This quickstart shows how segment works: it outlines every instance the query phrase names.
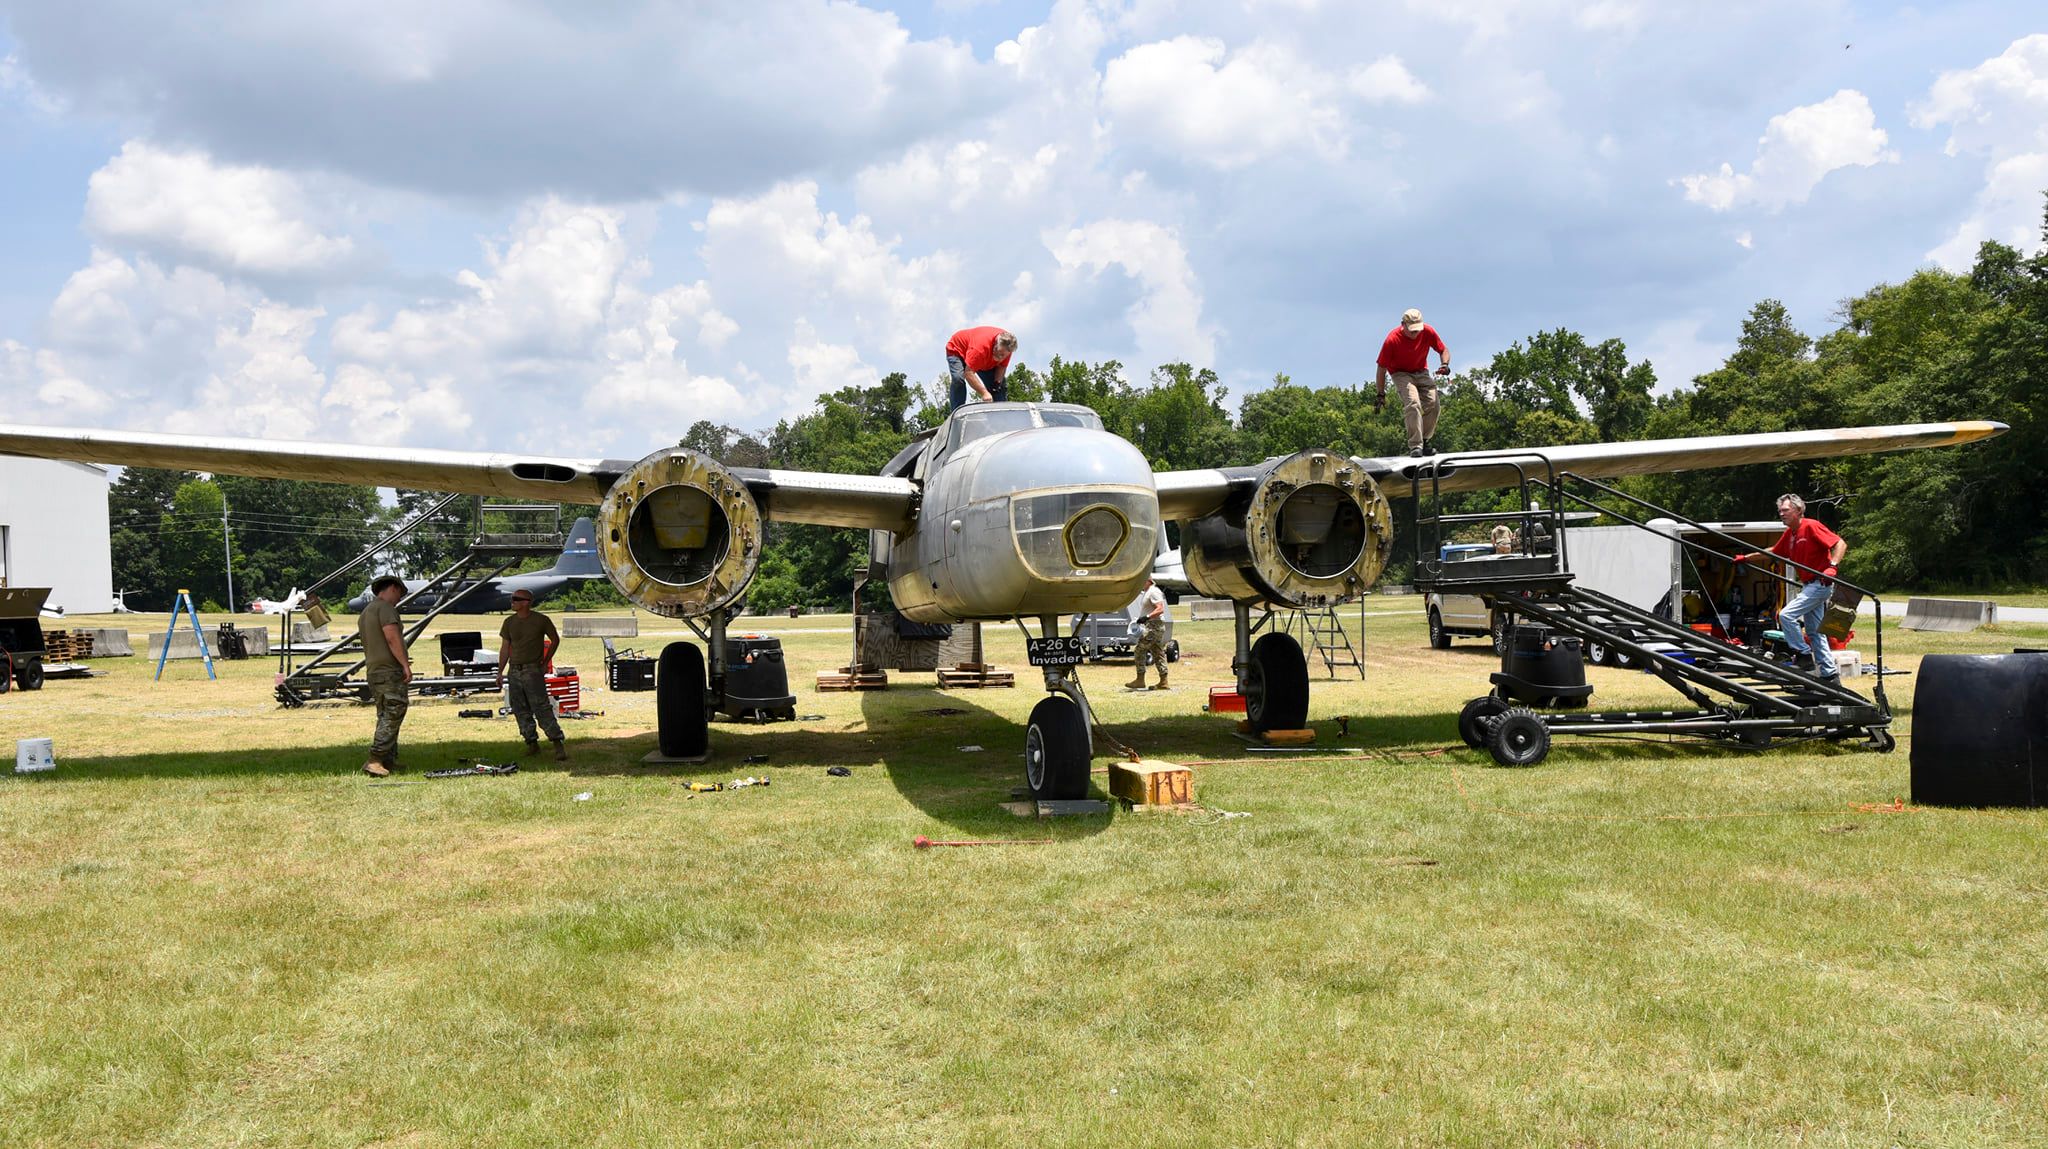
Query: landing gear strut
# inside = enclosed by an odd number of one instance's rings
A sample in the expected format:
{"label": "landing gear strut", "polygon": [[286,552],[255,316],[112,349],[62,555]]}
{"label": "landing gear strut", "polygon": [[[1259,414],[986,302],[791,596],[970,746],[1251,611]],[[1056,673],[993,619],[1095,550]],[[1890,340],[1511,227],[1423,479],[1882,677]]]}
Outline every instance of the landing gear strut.
{"label": "landing gear strut", "polygon": [[[1069,800],[1087,797],[1092,759],[1092,713],[1074,666],[1042,666],[1047,696],[1033,708],[1026,736],[1027,785],[1033,800]],[[1049,615],[1040,617],[1041,632],[1044,638],[1058,638],[1058,617]]]}
{"label": "landing gear strut", "polygon": [[1247,721],[1254,732],[1284,729],[1301,729],[1306,723],[1310,691],[1306,658],[1298,643],[1289,635],[1276,631],[1266,633],[1253,642],[1249,603],[1239,602],[1235,604],[1236,639],[1233,666],[1238,678],[1238,690],[1245,700]]}

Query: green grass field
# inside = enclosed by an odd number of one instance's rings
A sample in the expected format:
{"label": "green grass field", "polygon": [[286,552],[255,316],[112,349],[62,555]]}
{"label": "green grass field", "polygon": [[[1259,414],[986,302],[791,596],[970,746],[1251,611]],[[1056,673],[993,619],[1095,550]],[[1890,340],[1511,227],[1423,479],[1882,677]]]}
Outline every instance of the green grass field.
{"label": "green grass field", "polygon": [[[650,768],[654,695],[605,693],[596,639],[569,641],[595,719],[569,725],[572,762],[533,761],[514,777],[421,781],[418,771],[518,749],[510,721],[460,719],[461,702],[418,702],[405,727],[407,774],[381,785],[358,773],[372,716],[346,704],[284,712],[270,700],[275,660],[223,664],[216,683],[194,662],[99,661],[109,676],[0,696],[0,738],[53,737],[56,773],[0,780],[0,957],[8,984],[0,1027],[0,1145],[944,1145],[2048,1145],[2048,811],[1873,810],[1907,793],[1913,677],[1891,679],[1902,744],[1891,756],[1830,747],[1741,754],[1686,742],[1561,740],[1542,766],[1505,771],[1457,742],[1453,716],[1496,666],[1479,641],[1427,650],[1418,598],[1370,600],[1366,681],[1317,682],[1312,714],[1325,746],[1363,747],[1364,756],[1255,757],[1200,703],[1228,674],[1228,624],[1182,625],[1173,692],[1124,693],[1128,666],[1089,667],[1084,676],[1109,731],[1149,756],[1193,762],[1201,815],[1129,813],[1037,823],[998,810],[1021,779],[1021,721],[1039,697],[1014,628],[987,628],[993,658],[1019,671],[1019,689],[939,693],[918,673],[877,695],[816,694],[812,675],[845,662],[852,638],[844,615],[761,622],[784,643],[803,721],[714,727],[714,763]],[[1887,634],[1896,667],[1927,653],[2048,645],[2048,628],[2009,626],[1962,636]],[[1594,669],[1598,705],[1677,700],[1648,676]],[[919,851],[916,837],[1048,839],[1044,844]],[[692,796],[682,783],[766,773],[771,787]],[[123,616],[137,638],[162,616]]]}

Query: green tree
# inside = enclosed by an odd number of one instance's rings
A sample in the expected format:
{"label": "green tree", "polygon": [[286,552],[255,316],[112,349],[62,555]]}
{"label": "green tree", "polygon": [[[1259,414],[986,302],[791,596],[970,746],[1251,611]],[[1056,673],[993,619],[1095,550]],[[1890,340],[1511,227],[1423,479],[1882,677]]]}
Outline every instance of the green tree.
{"label": "green tree", "polygon": [[132,467],[124,468],[109,491],[110,547],[115,590],[126,591],[125,604],[135,610],[168,610],[176,587],[164,566],[164,532],[176,525],[177,519],[166,519],[173,513],[177,488],[196,477],[192,472]]}

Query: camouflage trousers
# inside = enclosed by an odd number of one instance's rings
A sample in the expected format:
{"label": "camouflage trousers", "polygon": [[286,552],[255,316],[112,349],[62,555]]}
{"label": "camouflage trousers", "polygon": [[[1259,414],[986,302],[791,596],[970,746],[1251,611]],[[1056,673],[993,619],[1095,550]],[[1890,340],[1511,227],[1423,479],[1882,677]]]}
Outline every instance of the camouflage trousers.
{"label": "camouflage trousers", "polygon": [[517,722],[522,738],[529,742],[537,741],[536,724],[550,741],[561,742],[564,736],[546,687],[544,668],[540,664],[513,664],[504,671],[508,692],[508,704]]}
{"label": "camouflage trousers", "polygon": [[376,723],[369,758],[388,767],[397,764],[399,732],[409,706],[408,690],[402,669],[394,667],[374,667],[367,672],[366,677],[371,699],[376,709]]}
{"label": "camouflage trousers", "polygon": [[1162,684],[1167,680],[1167,650],[1166,627],[1163,620],[1150,620],[1142,623],[1134,657],[1136,679],[1142,681],[1149,656],[1152,665],[1157,668]]}

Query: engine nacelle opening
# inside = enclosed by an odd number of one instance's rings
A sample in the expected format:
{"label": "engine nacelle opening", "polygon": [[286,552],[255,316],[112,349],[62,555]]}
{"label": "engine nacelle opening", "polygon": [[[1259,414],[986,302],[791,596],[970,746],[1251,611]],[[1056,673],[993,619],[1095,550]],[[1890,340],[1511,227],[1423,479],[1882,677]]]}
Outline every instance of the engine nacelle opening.
{"label": "engine nacelle opening", "polygon": [[1307,450],[1278,461],[1262,477],[1247,502],[1192,522],[1183,539],[1184,566],[1190,582],[1206,596],[1236,600],[1260,599],[1291,608],[1318,608],[1354,598],[1374,584],[1390,558],[1393,532],[1389,505],[1375,483],[1353,459],[1329,450]]}
{"label": "engine nacelle opening", "polygon": [[728,605],[742,593],[753,576],[761,555],[763,524],[759,507],[745,485],[712,458],[684,448],[657,451],[634,464],[608,491],[599,511],[599,547],[607,574],[622,594],[641,608],[668,617],[705,616]]}

